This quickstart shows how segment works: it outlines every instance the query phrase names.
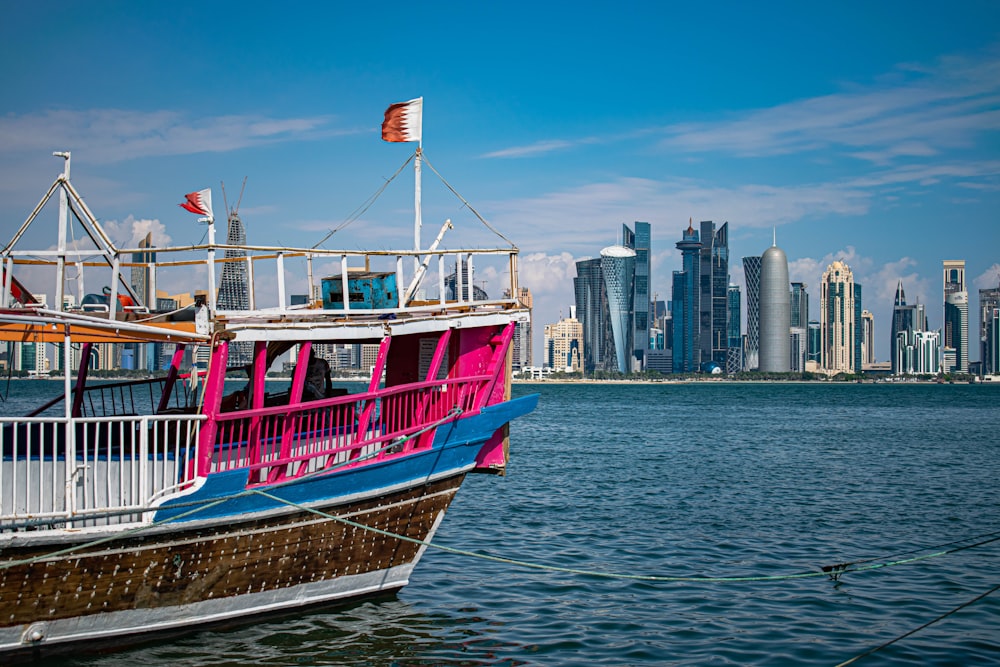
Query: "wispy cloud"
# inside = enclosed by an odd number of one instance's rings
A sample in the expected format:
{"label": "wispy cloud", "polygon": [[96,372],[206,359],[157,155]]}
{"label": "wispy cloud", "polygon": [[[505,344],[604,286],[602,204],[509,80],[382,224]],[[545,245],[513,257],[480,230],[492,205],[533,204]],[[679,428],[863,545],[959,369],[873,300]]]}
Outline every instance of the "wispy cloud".
{"label": "wispy cloud", "polygon": [[169,111],[146,112],[115,109],[94,109],[85,111],[67,110],[54,110],[18,115],[0,116],[0,145],[5,153],[26,153],[51,151],[54,147],[85,151],[93,163],[113,163],[140,157],[178,155],[228,151],[282,141],[295,141],[355,132],[336,128],[330,115],[295,118],[272,118],[256,115],[232,115],[197,118],[184,113]]}
{"label": "wispy cloud", "polygon": [[768,156],[842,147],[851,156],[883,165],[898,156],[930,156],[950,148],[973,146],[980,133],[1000,128],[1000,51],[993,49],[980,59],[952,57],[942,58],[934,67],[922,68],[907,65],[867,86],[856,86],[834,94],[794,101],[768,108],[733,114],[726,120],[675,124],[667,127],[661,146],[675,151],[732,153],[741,156]]}
{"label": "wispy cloud", "polygon": [[550,153],[556,151],[564,150],[575,145],[574,142],[563,140],[552,140],[538,142],[534,144],[524,146],[512,147],[484,154],[482,157],[487,158],[518,158]]}
{"label": "wispy cloud", "polygon": [[712,185],[690,179],[664,181],[634,178],[620,179],[561,190],[540,196],[513,201],[496,202],[490,205],[496,223],[517,238],[526,239],[525,251],[542,250],[552,245],[550,235],[537,233],[539,228],[560,234],[576,252],[587,253],[614,242],[618,229],[614,223],[648,220],[657,222],[658,231],[667,229],[672,220],[679,230],[689,218],[723,221],[730,220],[744,227],[768,227],[832,214],[845,215],[860,215],[869,211],[872,195],[868,189],[848,184],[827,184],[780,186],[753,184],[728,187]]}

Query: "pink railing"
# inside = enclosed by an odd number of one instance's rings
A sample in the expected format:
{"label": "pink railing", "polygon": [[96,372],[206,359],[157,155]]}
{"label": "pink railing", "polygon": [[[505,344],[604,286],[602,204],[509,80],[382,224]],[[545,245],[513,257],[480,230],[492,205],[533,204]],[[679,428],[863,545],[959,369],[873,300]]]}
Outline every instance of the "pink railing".
{"label": "pink railing", "polygon": [[250,468],[249,485],[276,483],[332,467],[359,466],[429,447],[434,437],[434,425],[474,411],[480,406],[480,398],[490,385],[491,374],[395,386],[370,392],[288,405],[225,413],[217,418],[218,431],[210,472]]}

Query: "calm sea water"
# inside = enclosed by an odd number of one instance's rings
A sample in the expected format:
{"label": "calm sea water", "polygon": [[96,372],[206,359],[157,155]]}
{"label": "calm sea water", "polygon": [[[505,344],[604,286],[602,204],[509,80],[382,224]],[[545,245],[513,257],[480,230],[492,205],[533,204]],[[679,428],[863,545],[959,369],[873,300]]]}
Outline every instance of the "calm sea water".
{"label": "calm sea water", "polygon": [[[530,562],[599,572],[671,576],[752,577],[818,571],[822,566],[868,559],[890,560],[939,551],[938,544],[972,544],[1000,530],[1000,387],[956,385],[699,384],[683,385],[518,385],[514,393],[541,392],[540,409],[512,426],[513,458],[507,477],[469,476],[435,540],[440,544]],[[708,583],[633,581],[531,569],[428,550],[407,587],[396,595],[139,646],[125,651],[59,660],[62,665],[584,665],[835,665],[911,631],[1000,584],[1000,541],[913,563],[830,578]],[[856,663],[882,665],[941,664],[1000,664],[1000,591]]]}

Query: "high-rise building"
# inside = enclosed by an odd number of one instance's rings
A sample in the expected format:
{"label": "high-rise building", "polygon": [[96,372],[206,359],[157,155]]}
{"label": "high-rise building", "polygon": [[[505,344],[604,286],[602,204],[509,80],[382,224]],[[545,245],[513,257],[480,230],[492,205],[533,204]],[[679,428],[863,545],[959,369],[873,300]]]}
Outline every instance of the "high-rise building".
{"label": "high-rise building", "polygon": [[814,320],[809,320],[807,327],[808,346],[807,355],[807,362],[811,362],[819,365],[821,361],[822,331],[820,323]]}
{"label": "high-rise building", "polygon": [[983,373],[991,375],[1000,375],[1000,306],[992,310],[987,316],[986,323],[986,332],[984,338],[984,344]]}
{"label": "high-rise building", "polygon": [[980,359],[982,363],[982,373],[987,374],[1000,374],[1000,359],[996,352],[996,348],[991,344],[990,335],[990,327],[994,321],[997,312],[1000,308],[1000,286],[993,288],[979,289],[980,337]]}
{"label": "high-rise building", "polygon": [[681,241],[677,242],[676,247],[682,252],[682,263],[683,271],[674,271],[672,292],[674,333],[673,342],[672,368],[674,373],[691,373],[699,371],[702,361],[699,323],[701,310],[700,299],[701,293],[699,285],[701,276],[700,263],[701,245],[698,232],[689,221],[689,226],[683,233]]}
{"label": "high-rise building", "polygon": [[[155,308],[155,295],[150,294],[150,265],[155,263],[156,254],[151,252],[132,253],[132,264],[139,264],[131,266],[130,279],[132,290],[139,299],[141,304],[151,308]],[[151,232],[147,234],[138,244],[139,249],[148,249],[153,247]]]}
{"label": "high-rise building", "polygon": [[926,331],[918,329],[906,329],[899,332],[897,336],[896,351],[897,358],[893,362],[894,367],[899,369],[899,375],[937,375],[941,369],[940,359],[941,355],[939,333]]}
{"label": "high-rise building", "polygon": [[727,374],[737,373],[743,370],[743,349],[741,329],[741,294],[739,286],[731,283],[728,287],[727,298],[728,302],[727,327],[728,348],[726,370]]}
{"label": "high-rise building", "polygon": [[807,285],[802,282],[791,282],[790,307],[790,326],[793,327],[807,329],[809,320],[809,305],[807,289]]}
{"label": "high-rise building", "polygon": [[907,307],[905,293],[901,279],[898,282],[894,300],[891,336],[890,356],[892,375],[902,374],[900,370],[896,365],[897,361],[897,354],[896,347],[898,339],[898,334],[902,331],[913,329],[915,323],[912,321],[913,311]]}
{"label": "high-rise building", "polygon": [[784,252],[774,244],[764,252],[761,258],[759,305],[759,370],[763,372],[790,372],[790,293],[787,258]]}
{"label": "high-rise building", "polygon": [[863,369],[863,354],[862,350],[863,330],[863,326],[862,315],[863,311],[862,302],[862,285],[858,283],[854,283],[854,318],[855,326],[854,349],[854,373],[861,373]]}
{"label": "high-rise building", "polygon": [[632,301],[633,305],[632,325],[633,329],[632,335],[634,347],[633,353],[637,369],[642,371],[646,366],[646,358],[649,347],[649,331],[651,323],[649,308],[650,302],[651,268],[651,223],[636,221],[633,230],[623,223],[623,246],[632,249],[635,253],[633,291]]}
{"label": "high-rise building", "polygon": [[582,368],[583,325],[576,317],[575,307],[571,306],[569,318],[561,318],[558,323],[545,325],[544,330],[544,366],[558,371],[573,372],[580,372]]}
{"label": "high-rise building", "polygon": [[954,350],[954,366],[945,365],[944,372],[968,373],[968,295],[965,282],[965,260],[945,260],[943,264],[944,312],[944,348]]}
{"label": "high-rise building", "polygon": [[874,315],[866,309],[861,313],[862,329],[861,343],[862,369],[866,365],[870,365],[875,363],[874,345]]}
{"label": "high-rise building", "polygon": [[809,344],[809,336],[808,319],[809,311],[807,285],[802,282],[792,282],[790,294],[790,343],[791,349],[790,370],[794,372],[805,372],[805,365],[808,360]]}
{"label": "high-rise building", "polygon": [[616,370],[621,373],[628,373],[638,370],[632,363],[635,346],[633,339],[633,302],[636,252],[624,246],[610,246],[601,250],[601,270],[606,288],[609,319],[613,342]]}
{"label": "high-rise building", "polygon": [[723,370],[727,367],[728,331],[728,295],[729,271],[728,222],[716,229],[713,221],[701,221],[700,226],[700,275],[698,285],[700,306],[698,323],[702,365],[711,361]]}
{"label": "high-rise building", "polygon": [[601,270],[601,259],[597,258],[577,261],[576,266],[577,275],[574,279],[574,289],[577,316],[583,328],[583,345],[584,373],[591,373],[597,370],[612,370],[614,366],[614,354],[608,350],[614,345],[611,339],[607,300],[607,293]]}
{"label": "high-rise building", "polygon": [[[512,359],[512,369],[516,372],[533,365],[532,336],[532,318],[533,298],[529,289],[521,286],[518,291],[517,300],[520,306],[527,309],[529,313],[528,321],[516,323],[512,343],[513,350]],[[510,289],[506,289],[503,295],[505,299],[512,299]]]}
{"label": "high-rise building", "polygon": [[759,365],[759,303],[760,287],[761,257],[757,256],[743,257],[744,272],[746,283],[746,312],[747,316],[746,343],[744,366],[744,370],[756,370]]}
{"label": "high-rise building", "polygon": [[[217,303],[217,310],[241,311],[250,310],[249,289],[249,272],[245,250],[228,248],[224,252],[225,261],[223,267]],[[231,367],[241,367],[251,363],[253,356],[253,343],[244,342],[230,345],[227,365]],[[227,246],[246,246],[246,231],[237,213],[233,211],[228,215]]]}
{"label": "high-rise building", "polygon": [[854,282],[852,273],[848,265],[838,260],[829,265],[822,277],[820,310],[821,320],[820,367],[829,374],[856,372],[855,361],[857,331]]}

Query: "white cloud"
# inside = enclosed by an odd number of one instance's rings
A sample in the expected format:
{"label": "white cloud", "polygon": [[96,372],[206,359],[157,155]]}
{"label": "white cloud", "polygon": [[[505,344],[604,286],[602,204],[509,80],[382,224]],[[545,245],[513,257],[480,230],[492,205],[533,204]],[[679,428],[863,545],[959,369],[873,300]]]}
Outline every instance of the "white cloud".
{"label": "white cloud", "polygon": [[5,153],[49,153],[55,148],[84,151],[92,163],[111,163],[142,157],[221,152],[281,141],[312,139],[345,132],[332,129],[332,116],[320,116],[278,119],[254,115],[234,115],[198,118],[174,111],[147,112],[115,109],[93,109],[84,111],[68,110],[52,110],[19,115],[11,114],[0,116],[0,142]]}
{"label": "white cloud", "polygon": [[973,285],[978,289],[984,289],[997,288],[1000,283],[1000,263],[995,263],[972,281]]}
{"label": "white cloud", "polygon": [[159,220],[149,219],[137,219],[133,216],[129,216],[123,221],[106,221],[100,224],[118,248],[138,248],[141,241],[145,238],[147,234],[151,234],[152,244],[157,247],[164,247],[172,245],[172,239],[166,232],[166,227]]}

